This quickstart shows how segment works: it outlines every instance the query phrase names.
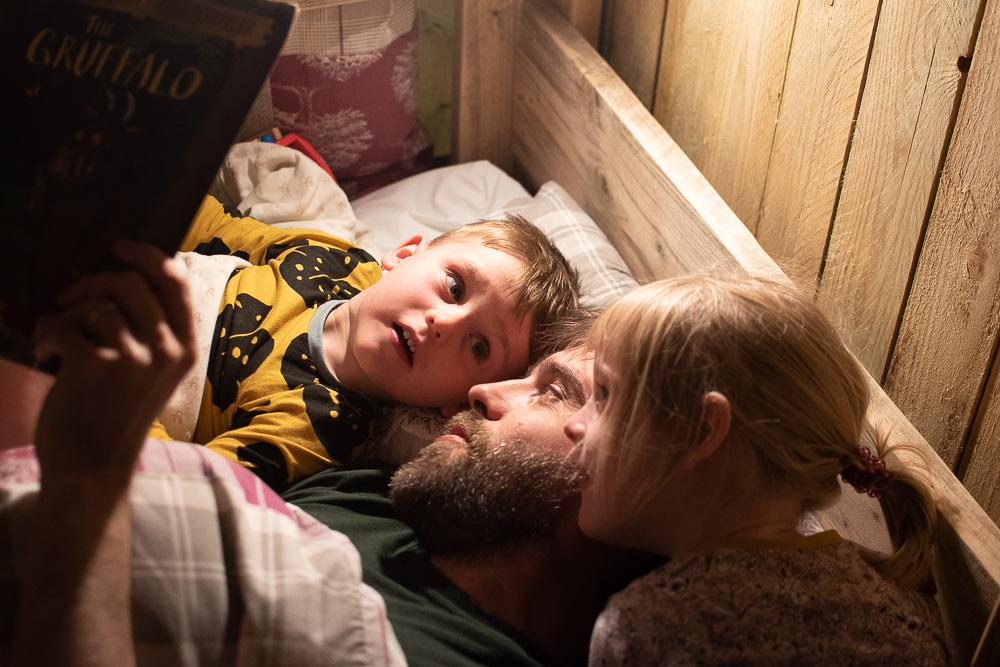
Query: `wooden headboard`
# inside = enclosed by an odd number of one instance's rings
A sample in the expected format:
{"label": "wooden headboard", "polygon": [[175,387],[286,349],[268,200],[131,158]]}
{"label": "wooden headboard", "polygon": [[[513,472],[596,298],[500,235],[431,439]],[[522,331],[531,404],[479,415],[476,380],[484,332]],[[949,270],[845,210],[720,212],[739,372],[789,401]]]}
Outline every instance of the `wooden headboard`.
{"label": "wooden headboard", "polygon": [[[520,179],[529,189],[554,179],[597,221],[641,282],[708,268],[740,269],[787,279],[694,165],[594,49],[601,11],[599,0],[456,0],[453,158],[459,162],[487,158]],[[1000,530],[873,380],[874,399],[870,414],[872,422],[892,430],[891,440],[912,443],[929,463],[930,481],[945,521],[937,546],[939,594],[954,664],[1000,665]],[[839,503],[822,514],[821,521],[846,537],[873,548],[885,549],[889,540],[877,502],[855,493],[844,493]]]}

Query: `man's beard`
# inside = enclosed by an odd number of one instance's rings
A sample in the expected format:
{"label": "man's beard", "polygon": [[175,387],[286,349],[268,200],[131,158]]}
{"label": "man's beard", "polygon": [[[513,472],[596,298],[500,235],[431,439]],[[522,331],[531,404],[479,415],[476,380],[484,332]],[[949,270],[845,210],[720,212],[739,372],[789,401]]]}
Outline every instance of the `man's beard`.
{"label": "man's beard", "polygon": [[576,507],[580,474],[564,454],[520,439],[499,443],[484,425],[486,420],[477,412],[469,411],[458,415],[450,424],[460,422],[466,430],[467,453],[461,452],[461,446],[449,441],[430,443],[417,458],[398,469],[390,484],[390,496],[396,516],[412,527],[423,547],[434,556],[469,558],[489,554],[517,545],[550,539],[568,507]]}

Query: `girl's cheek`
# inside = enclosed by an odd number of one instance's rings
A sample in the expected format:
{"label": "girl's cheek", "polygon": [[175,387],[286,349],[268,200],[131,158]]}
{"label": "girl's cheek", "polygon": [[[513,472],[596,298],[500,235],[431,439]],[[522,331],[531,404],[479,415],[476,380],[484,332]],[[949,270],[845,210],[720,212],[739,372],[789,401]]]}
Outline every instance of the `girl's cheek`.
{"label": "girl's cheek", "polygon": [[580,460],[589,468],[596,456],[598,444],[595,435],[592,431],[587,433],[587,437],[582,441]]}
{"label": "girl's cheek", "polygon": [[605,425],[602,419],[600,418],[591,423],[588,435],[590,445],[594,449],[595,453],[599,449],[607,449],[609,445],[608,440],[605,436],[606,434]]}

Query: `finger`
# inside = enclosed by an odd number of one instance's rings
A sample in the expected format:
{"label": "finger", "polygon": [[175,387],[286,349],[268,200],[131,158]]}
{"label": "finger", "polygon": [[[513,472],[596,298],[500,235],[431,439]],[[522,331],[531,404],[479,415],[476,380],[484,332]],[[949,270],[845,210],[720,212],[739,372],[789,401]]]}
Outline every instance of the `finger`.
{"label": "finger", "polygon": [[[119,302],[131,321],[139,330],[140,336],[148,338],[154,334],[155,323],[165,317],[181,344],[187,347],[193,347],[195,340],[192,309],[185,275],[180,265],[149,244],[120,240],[115,246],[114,251],[121,261],[141,277],[151,294],[139,287],[139,282],[128,278],[132,271],[102,273],[85,277],[73,285],[60,296],[59,304],[66,308],[77,302],[102,297]],[[145,306],[157,305],[148,311]]]}
{"label": "finger", "polygon": [[189,293],[187,276],[180,264],[151,245],[126,241],[117,243],[114,251],[125,264],[132,266],[134,271],[143,278],[146,289],[153,293],[146,299],[156,306],[156,318],[148,320],[154,328],[141,340],[148,345],[142,350],[137,349],[129,352],[136,360],[141,360],[140,354],[145,353],[158,360],[164,370],[171,369],[180,374],[174,379],[179,380],[183,373],[194,363],[196,342],[193,316]]}
{"label": "finger", "polygon": [[157,368],[160,377],[169,382],[179,381],[193,360],[193,349],[187,348],[177,339],[144,278],[137,271],[127,270],[110,280],[107,276],[91,280],[83,295],[71,294],[68,298],[81,298],[53,319],[63,326],[76,328],[82,331],[85,338],[94,344],[93,357],[115,363],[121,372],[137,372],[144,368]]}
{"label": "finger", "polygon": [[119,351],[122,347],[122,331],[127,328],[127,322],[113,301],[95,298],[83,301],[60,313],[43,318],[37,326],[35,335],[37,348],[36,353],[44,353],[51,357],[54,353],[53,349],[56,344],[63,348],[73,340],[72,350],[62,349],[58,351],[60,356],[67,354],[88,354],[95,357],[99,348],[110,348]]}
{"label": "finger", "polygon": [[[87,324],[91,329],[100,320],[124,325],[133,330],[136,336],[143,340],[153,340],[158,334],[157,325],[167,317],[142,273],[135,270],[126,270],[89,276],[79,281],[60,296],[59,304],[68,312],[83,304],[88,309]],[[105,324],[104,331],[111,331],[110,325]],[[115,308],[115,313],[107,313],[111,308]]]}
{"label": "finger", "polygon": [[39,361],[45,361],[56,358],[64,360],[71,360],[75,363],[83,363],[88,359],[98,358],[97,349],[98,345],[92,340],[80,323],[85,317],[77,312],[70,315],[48,316],[40,319],[36,328],[34,354]]}
{"label": "finger", "polygon": [[[65,313],[66,320],[70,322],[80,322],[86,338],[95,343],[102,358],[130,363],[135,366],[150,366],[155,358],[162,354],[177,358],[179,345],[173,337],[165,321],[162,311],[157,304],[131,304],[133,315],[129,316],[116,301],[97,299],[81,303]],[[135,321],[141,319],[134,315],[135,311],[143,311],[147,313],[142,327],[137,327]],[[126,293],[125,304],[130,304],[136,291],[132,290]],[[147,294],[147,301],[153,300],[144,286],[141,291]],[[109,355],[101,348],[106,348],[116,354]],[[142,278],[135,273],[134,280],[142,282]]]}
{"label": "finger", "polygon": [[48,326],[74,327],[80,330],[84,336],[96,344],[120,348],[120,332],[129,326],[129,322],[115,300],[99,295],[92,295],[71,305],[58,314],[50,317],[48,321]]}
{"label": "finger", "polygon": [[185,274],[180,264],[175,260],[166,256],[158,249],[148,244],[126,241],[119,241],[114,249],[117,256],[123,261],[141,272],[157,296],[172,330],[183,345],[191,349],[195,343],[194,326],[191,299]]}
{"label": "finger", "polygon": [[[135,318],[129,317],[117,303],[112,301],[101,301],[91,309],[86,318],[84,329],[88,337],[99,346],[110,348],[123,352],[130,352],[132,344],[136,337],[132,322]],[[146,328],[152,330],[151,326]]]}

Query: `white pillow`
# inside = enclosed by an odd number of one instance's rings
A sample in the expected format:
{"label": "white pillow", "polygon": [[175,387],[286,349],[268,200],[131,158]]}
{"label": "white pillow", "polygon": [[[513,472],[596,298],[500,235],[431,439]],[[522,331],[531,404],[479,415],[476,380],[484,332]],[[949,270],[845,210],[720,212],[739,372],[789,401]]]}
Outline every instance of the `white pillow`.
{"label": "white pillow", "polygon": [[307,228],[316,229],[346,240],[365,248],[370,244],[371,233],[363,223],[358,222],[346,195],[337,183],[313,160],[298,150],[273,143],[252,141],[233,144],[216,175],[209,192],[226,206],[235,207],[245,215],[279,228]]}
{"label": "white pillow", "polygon": [[636,285],[625,263],[600,229],[564,189],[554,182],[545,183],[533,198],[516,180],[486,160],[434,169],[399,181],[351,202],[356,217],[371,230],[371,236],[364,247],[377,259],[415,233],[424,233],[430,238],[464,224],[478,220],[502,217],[505,212],[518,213],[540,227],[554,242],[571,264],[581,273],[581,304],[587,307],[603,307]]}
{"label": "white pillow", "polygon": [[350,202],[355,216],[371,230],[371,236],[362,247],[378,260],[387,252],[417,233],[423,233],[432,238],[461,225],[487,218],[491,212],[501,208],[512,200],[531,196],[518,182],[490,162],[484,160],[438,168],[412,176],[382,188]]}

